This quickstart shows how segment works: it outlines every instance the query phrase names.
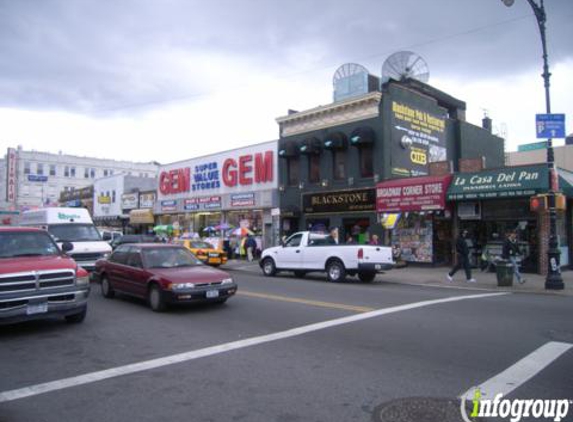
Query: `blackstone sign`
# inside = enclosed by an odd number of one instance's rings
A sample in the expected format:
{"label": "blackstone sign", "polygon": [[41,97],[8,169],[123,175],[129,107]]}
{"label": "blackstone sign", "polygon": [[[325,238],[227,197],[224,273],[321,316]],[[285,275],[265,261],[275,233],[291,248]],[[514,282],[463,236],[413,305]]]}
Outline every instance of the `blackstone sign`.
{"label": "blackstone sign", "polygon": [[361,190],[342,191],[319,193],[304,194],[302,199],[303,203],[303,211],[306,213],[338,213],[364,211],[375,211],[376,189],[363,189]]}
{"label": "blackstone sign", "polygon": [[464,200],[497,198],[524,197],[531,196],[548,190],[548,168],[544,165],[537,166],[516,167],[484,172],[459,174],[454,177],[447,194],[447,200]]}

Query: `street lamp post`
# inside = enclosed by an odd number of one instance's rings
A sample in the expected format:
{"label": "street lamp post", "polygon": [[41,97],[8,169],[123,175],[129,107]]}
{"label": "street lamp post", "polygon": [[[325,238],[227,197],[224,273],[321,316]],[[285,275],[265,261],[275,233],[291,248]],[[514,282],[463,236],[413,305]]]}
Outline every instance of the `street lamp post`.
{"label": "street lamp post", "polygon": [[[551,137],[547,141],[547,162],[549,173],[549,190],[548,199],[550,232],[548,246],[548,271],[545,283],[545,289],[560,290],[564,289],[564,284],[561,276],[560,263],[560,251],[558,247],[557,234],[556,193],[558,189],[556,185],[558,178],[555,168],[554,153]],[[545,29],[546,17],[543,0],[538,4],[533,0],[527,0],[534,12],[539,28],[541,39],[543,55],[543,71],[542,75],[544,82],[545,91],[546,113],[551,115],[550,94],[550,78],[551,74],[549,71]],[[509,7],[513,5],[514,0],[502,0],[505,5]]]}

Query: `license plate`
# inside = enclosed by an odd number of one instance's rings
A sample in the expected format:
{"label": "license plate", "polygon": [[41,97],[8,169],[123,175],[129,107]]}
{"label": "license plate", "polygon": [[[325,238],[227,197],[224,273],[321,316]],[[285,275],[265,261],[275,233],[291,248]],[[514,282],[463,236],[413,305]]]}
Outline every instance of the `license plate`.
{"label": "license plate", "polygon": [[206,297],[209,298],[215,298],[219,297],[219,291],[217,290],[211,290],[206,292]]}
{"label": "license plate", "polygon": [[209,257],[216,258],[220,257],[219,256],[219,254],[217,253],[209,253]]}
{"label": "license plate", "polygon": [[375,266],[376,271],[377,270],[381,270],[382,268],[382,266],[378,264],[376,265]]}
{"label": "license plate", "polygon": [[28,304],[27,309],[27,315],[31,315],[35,314],[46,313],[48,310],[48,306],[47,302],[43,302],[45,303]]}

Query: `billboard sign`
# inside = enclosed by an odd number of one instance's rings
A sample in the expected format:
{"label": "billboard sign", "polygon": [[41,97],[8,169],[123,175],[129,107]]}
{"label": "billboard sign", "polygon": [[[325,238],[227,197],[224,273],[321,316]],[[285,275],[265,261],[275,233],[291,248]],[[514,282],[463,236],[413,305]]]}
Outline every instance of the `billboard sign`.
{"label": "billboard sign", "polygon": [[392,100],[390,113],[391,131],[391,176],[402,177],[425,176],[429,175],[429,163],[447,161],[447,153],[445,131],[446,121],[445,114],[440,107],[424,107],[411,105],[404,101]]}

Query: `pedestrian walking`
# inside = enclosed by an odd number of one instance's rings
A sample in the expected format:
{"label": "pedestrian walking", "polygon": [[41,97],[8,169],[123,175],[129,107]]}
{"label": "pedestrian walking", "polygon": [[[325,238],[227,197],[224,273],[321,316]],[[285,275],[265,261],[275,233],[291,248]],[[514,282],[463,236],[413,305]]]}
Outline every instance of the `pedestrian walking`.
{"label": "pedestrian walking", "polygon": [[469,249],[466,240],[468,235],[468,231],[464,229],[461,233],[456,242],[457,263],[447,275],[448,281],[453,281],[453,276],[459,269],[464,268],[466,276],[466,281],[472,283],[477,281],[472,277],[471,272],[471,268],[469,260]]}
{"label": "pedestrian walking", "polygon": [[517,261],[520,254],[519,247],[517,241],[517,236],[515,232],[508,232],[502,248],[502,259],[507,260],[510,262],[513,268],[513,274],[517,279],[519,284],[525,283],[525,280],[520,273],[519,269],[519,265]]}
{"label": "pedestrian walking", "polygon": [[326,238],[327,243],[330,244],[339,244],[339,232],[337,227],[331,227],[329,231],[330,231],[330,233]]}
{"label": "pedestrian walking", "polygon": [[369,245],[379,245],[381,244],[379,238],[377,234],[373,234],[370,239]]}
{"label": "pedestrian walking", "polygon": [[255,250],[257,246],[256,242],[253,236],[249,235],[246,240],[245,242],[245,246],[247,253],[247,258],[249,262],[253,262],[253,255]]}

